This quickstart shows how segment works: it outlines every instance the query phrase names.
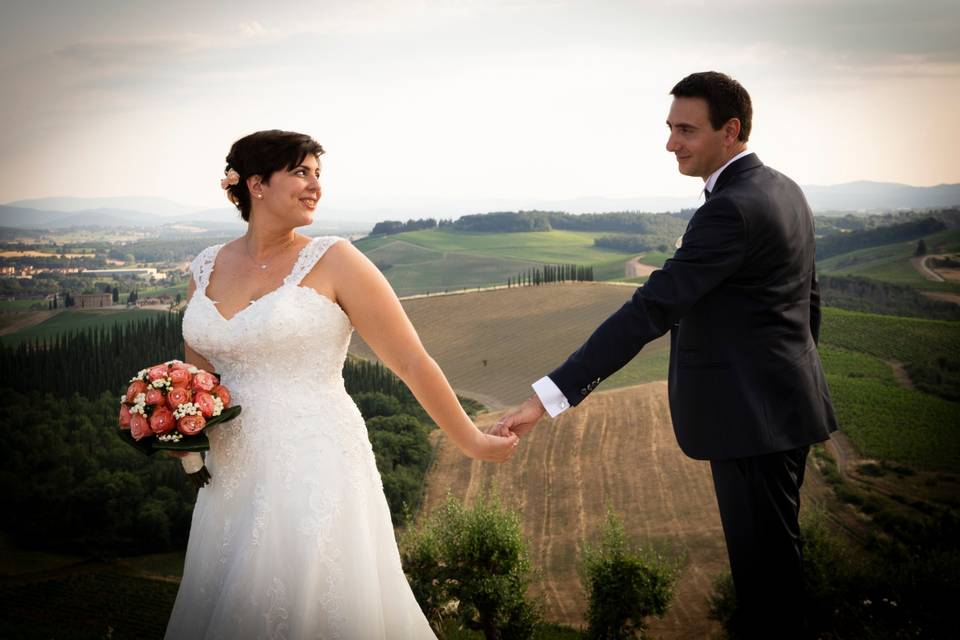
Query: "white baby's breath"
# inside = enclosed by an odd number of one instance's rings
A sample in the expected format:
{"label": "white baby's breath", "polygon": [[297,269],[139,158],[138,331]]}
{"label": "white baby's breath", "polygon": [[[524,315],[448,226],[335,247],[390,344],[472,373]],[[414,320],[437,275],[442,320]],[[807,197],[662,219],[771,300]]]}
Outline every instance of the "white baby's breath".
{"label": "white baby's breath", "polygon": [[212,412],[212,416],[218,416],[222,413],[223,409],[223,404],[222,400],[218,397],[214,396],[214,408]]}
{"label": "white baby's breath", "polygon": [[196,415],[201,412],[196,404],[187,402],[179,405],[173,414],[176,419],[180,419],[186,415]]}
{"label": "white baby's breath", "polygon": [[193,375],[197,374],[200,370],[196,367],[191,365],[188,369],[188,372],[192,375]]}

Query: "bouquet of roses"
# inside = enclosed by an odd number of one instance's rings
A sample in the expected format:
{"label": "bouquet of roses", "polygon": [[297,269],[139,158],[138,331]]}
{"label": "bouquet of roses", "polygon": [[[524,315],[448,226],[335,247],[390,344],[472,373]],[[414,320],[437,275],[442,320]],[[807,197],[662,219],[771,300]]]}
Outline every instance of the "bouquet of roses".
{"label": "bouquet of roses", "polygon": [[119,434],[126,442],[150,456],[158,450],[167,450],[187,452],[181,459],[181,464],[197,488],[204,486],[211,478],[200,453],[209,449],[209,442],[204,430],[208,427],[235,418],[241,412],[241,406],[231,406],[230,391],[220,383],[218,376],[178,360],[172,360],[142,370],[133,377],[120,400]]}

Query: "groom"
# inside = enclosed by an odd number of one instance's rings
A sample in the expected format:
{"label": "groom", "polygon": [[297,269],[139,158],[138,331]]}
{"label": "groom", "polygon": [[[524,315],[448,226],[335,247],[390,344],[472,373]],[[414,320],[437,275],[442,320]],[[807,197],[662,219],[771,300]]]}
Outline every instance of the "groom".
{"label": "groom", "polygon": [[826,440],[837,425],[816,347],[820,321],[819,294],[814,265],[815,244],[812,214],[801,191],[792,180],[765,165],[747,148],[752,111],[749,95],[739,83],[722,73],[702,72],[685,77],[672,89],[666,150],[674,154],[681,174],[703,178],[705,201],[691,219],[675,253],[619,310],[612,314],[564,364],[532,385],[536,394],[503,417],[494,430],[527,434],[546,410],[552,417],[584,400],[600,382],[630,361],[646,343],[670,331],[669,399],[676,438],[686,455],[710,462],[738,603],[737,629],[743,637],[784,638],[802,635],[804,620],[798,498],[810,444]]}

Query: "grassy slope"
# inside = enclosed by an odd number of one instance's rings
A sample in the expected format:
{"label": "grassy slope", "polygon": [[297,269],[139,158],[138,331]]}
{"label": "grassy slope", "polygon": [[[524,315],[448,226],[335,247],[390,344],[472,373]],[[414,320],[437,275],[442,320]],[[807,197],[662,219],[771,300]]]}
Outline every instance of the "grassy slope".
{"label": "grassy slope", "polygon": [[[556,263],[593,265],[596,280],[618,280],[624,278],[624,264],[632,255],[593,247],[593,239],[610,233],[559,231],[520,233],[469,233],[435,229],[361,239],[356,244],[367,256],[381,267],[385,275],[399,295],[453,290],[502,284],[532,266]],[[669,256],[657,253],[645,255],[645,262],[658,266]]]}
{"label": "grassy slope", "polygon": [[112,326],[115,322],[131,322],[147,318],[159,313],[167,313],[163,311],[137,309],[135,310],[106,311],[98,310],[67,310],[39,324],[19,332],[0,337],[0,341],[7,346],[14,346],[25,340],[42,339],[53,337],[59,334],[82,330],[92,327]]}
{"label": "grassy slope", "polygon": [[[960,291],[960,283],[930,281],[917,272],[910,262],[914,256],[917,240],[908,242],[885,245],[849,252],[818,262],[818,269],[822,274],[855,276],[916,287],[923,290],[940,291]],[[924,237],[930,253],[960,252],[960,230],[947,230]]]}
{"label": "grassy slope", "polygon": [[853,440],[865,456],[906,463],[920,468],[960,471],[960,405],[896,385],[888,360],[907,362],[942,355],[953,358],[960,358],[960,332],[957,323],[866,314],[827,308],[824,314],[820,351],[841,429]]}
{"label": "grassy slope", "polygon": [[517,233],[470,233],[436,229],[409,232],[383,238],[365,239],[358,242],[357,246],[366,252],[370,248],[388,243],[390,238],[403,241],[437,251],[479,254],[483,256],[530,262],[592,264],[605,262],[618,258],[625,260],[628,256],[622,253],[593,247],[593,239],[610,232],[582,232],[560,231]]}
{"label": "grassy slope", "polygon": [[485,256],[430,249],[394,238],[391,242],[377,243],[374,247],[362,246],[368,258],[378,265],[399,296],[505,284],[508,278],[516,278],[519,273],[533,266],[533,262],[502,259]]}

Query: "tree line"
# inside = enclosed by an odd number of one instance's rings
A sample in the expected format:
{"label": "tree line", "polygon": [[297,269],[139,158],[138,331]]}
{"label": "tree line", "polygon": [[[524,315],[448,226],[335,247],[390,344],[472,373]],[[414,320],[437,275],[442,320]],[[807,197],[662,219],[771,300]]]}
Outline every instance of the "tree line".
{"label": "tree line", "polygon": [[560,264],[553,265],[547,264],[522,271],[516,278],[508,278],[507,287],[522,286],[538,286],[544,284],[563,282],[571,282],[594,281],[594,270],[592,265]]}
{"label": "tree line", "polygon": [[378,222],[371,231],[369,235],[373,236],[378,235],[385,235],[403,233],[403,232],[452,226],[452,220],[438,220],[434,218],[427,218],[423,219],[409,219],[405,222],[389,220]]}
{"label": "tree line", "polygon": [[655,250],[665,254],[670,250],[670,246],[666,243],[662,243],[655,245],[646,237],[641,235],[612,235],[598,237],[594,239],[594,246],[602,248],[607,248],[626,253],[633,254],[641,253]]}
{"label": "tree line", "polygon": [[960,319],[960,306],[946,301],[929,299],[912,287],[857,277],[843,276],[819,275],[819,282],[824,305],[856,311],[890,315],[955,321]]}
{"label": "tree line", "polygon": [[834,235],[818,239],[816,245],[816,260],[822,260],[845,253],[861,249],[900,242],[911,241],[943,230],[948,227],[944,222],[933,217],[906,222],[883,227]]}
{"label": "tree line", "polygon": [[686,223],[681,214],[659,214],[639,212],[620,212],[573,214],[557,211],[520,211],[516,212],[495,212],[462,216],[453,223],[455,230],[463,231],[498,233],[560,230],[579,231],[606,231],[635,234],[654,235],[668,235],[675,239],[685,229]]}

